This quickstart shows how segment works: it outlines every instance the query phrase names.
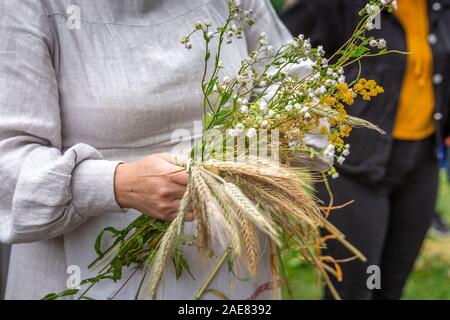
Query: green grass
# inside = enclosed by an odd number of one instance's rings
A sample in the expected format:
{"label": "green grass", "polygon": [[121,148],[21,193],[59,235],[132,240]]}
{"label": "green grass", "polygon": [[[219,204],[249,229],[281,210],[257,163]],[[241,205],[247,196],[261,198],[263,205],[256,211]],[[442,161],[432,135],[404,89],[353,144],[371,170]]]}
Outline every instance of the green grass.
{"label": "green grass", "polygon": [[[429,237],[416,264],[415,268],[409,279],[405,288],[403,299],[410,300],[450,300],[450,238],[434,236]],[[323,291],[321,284],[317,285],[314,268],[294,261],[294,255],[290,255],[285,259],[287,277],[293,294],[293,299],[308,300],[320,299]],[[445,220],[450,224],[450,186],[447,181],[446,176],[442,173],[437,210],[443,215]],[[290,299],[286,289],[287,288],[283,288],[283,298]]]}

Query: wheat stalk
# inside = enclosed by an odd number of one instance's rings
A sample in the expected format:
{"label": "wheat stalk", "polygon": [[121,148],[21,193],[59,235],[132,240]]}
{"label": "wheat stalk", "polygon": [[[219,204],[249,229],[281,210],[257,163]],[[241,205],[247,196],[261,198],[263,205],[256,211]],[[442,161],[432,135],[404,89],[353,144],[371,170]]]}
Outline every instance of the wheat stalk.
{"label": "wheat stalk", "polygon": [[203,169],[200,169],[201,176],[202,176],[209,187],[214,193],[216,199],[221,208],[222,212],[227,224],[227,230],[229,233],[229,244],[233,257],[239,257],[242,252],[242,243],[240,233],[240,228],[236,220],[234,213],[236,209],[222,191],[222,183],[219,179],[221,178],[212,173],[207,171]]}
{"label": "wheat stalk", "polygon": [[259,251],[259,240],[256,233],[254,226],[250,222],[245,216],[241,209],[237,208],[235,213],[239,221],[243,237],[245,242],[246,254],[249,266],[249,270],[253,278],[255,278],[257,273],[258,267]]}
{"label": "wheat stalk", "polygon": [[226,182],[224,185],[223,190],[249,220],[262,231],[268,235],[272,239],[277,243],[280,244],[280,234],[278,228],[272,220],[266,215],[261,212],[242,192],[235,184]]}
{"label": "wheat stalk", "polygon": [[[352,127],[362,127],[377,131],[378,132],[382,134],[385,134],[386,132],[374,124],[370,122],[363,119],[347,115],[345,118],[344,123]],[[330,108],[325,108],[321,106],[322,107],[314,107],[309,109],[309,111],[323,117],[340,117],[339,112]]]}

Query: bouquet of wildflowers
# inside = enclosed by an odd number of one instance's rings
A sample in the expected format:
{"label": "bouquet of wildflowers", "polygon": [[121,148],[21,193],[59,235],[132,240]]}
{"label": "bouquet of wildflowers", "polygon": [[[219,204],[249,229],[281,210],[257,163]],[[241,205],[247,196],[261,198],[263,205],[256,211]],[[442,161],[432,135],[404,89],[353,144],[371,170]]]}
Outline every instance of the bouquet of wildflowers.
{"label": "bouquet of wildflowers", "polygon": [[[203,94],[203,136],[192,150],[190,160],[186,166],[190,179],[176,219],[168,224],[143,215],[123,230],[107,228],[101,232],[95,245],[98,257],[91,265],[92,269],[100,268],[97,276],[81,282],[87,288],[78,298],[86,300],[88,289],[104,279],[121,280],[123,266],[144,272],[136,298],[155,297],[166,263],[172,260],[178,277],[183,271],[190,273],[189,266],[183,256],[181,245],[194,245],[210,253],[213,249],[211,243],[219,241],[226,249],[218,263],[232,265],[243,260],[251,275],[257,276],[260,251],[258,233],[269,237],[280,254],[289,247],[297,250],[304,260],[315,265],[335,296],[339,298],[330,281],[330,276],[340,277],[339,267],[333,257],[322,257],[319,250],[325,246],[325,240],[320,237],[319,228],[325,228],[357,257],[364,261],[364,256],[346,240],[344,235],[327,221],[326,217],[331,207],[321,208],[313,195],[312,185],[319,173],[336,178],[338,174],[332,165],[334,160],[341,164],[349,153],[350,146],[344,142],[354,127],[364,127],[382,132],[378,127],[362,119],[349,116],[345,109],[359,97],[369,101],[384,91],[374,80],[358,78],[347,81],[344,72],[346,67],[355,63],[360,64],[361,59],[389,53],[384,40],[366,36],[375,16],[383,10],[394,10],[396,1],[372,0],[360,11],[361,21],[351,38],[338,51],[328,58],[321,46],[312,48],[310,40],[301,35],[276,50],[268,43],[264,32],[260,35],[257,48],[243,61],[235,77],[222,77],[223,63],[221,57],[223,46],[240,39],[246,27],[250,27],[255,21],[251,10],[243,10],[238,0],[228,0],[229,15],[223,25],[213,27],[210,20],[196,22],[193,30],[180,41],[188,49],[193,48],[195,34],[201,34],[205,44],[205,62],[201,87]],[[186,238],[183,229],[186,215],[191,204],[195,209],[196,232],[192,238]],[[100,249],[104,233],[111,233],[115,243],[106,250]],[[50,294],[45,299],[54,299],[68,295],[79,294],[78,288],[58,294]],[[195,296],[200,299],[218,270],[220,264]],[[314,163],[326,164],[318,167]],[[211,49],[214,41],[216,50]]]}

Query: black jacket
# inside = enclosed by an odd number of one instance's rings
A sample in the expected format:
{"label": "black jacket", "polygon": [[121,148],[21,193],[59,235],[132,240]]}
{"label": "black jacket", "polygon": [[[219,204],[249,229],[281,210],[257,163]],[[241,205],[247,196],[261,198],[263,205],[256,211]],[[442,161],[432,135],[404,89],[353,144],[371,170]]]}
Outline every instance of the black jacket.
{"label": "black jacket", "polygon": [[[364,129],[355,129],[348,141],[351,145],[351,154],[345,164],[339,168],[342,173],[353,176],[366,183],[377,183],[384,175],[391,151],[393,138],[391,134],[393,129],[398,103],[406,65],[406,56],[397,54],[390,54],[375,58],[369,58],[364,61],[362,77],[378,81],[385,88],[385,93],[369,103],[360,100],[348,109],[350,114],[371,121],[387,131],[387,135],[381,135],[375,132]],[[360,19],[358,12],[367,2],[363,0],[301,0],[281,17],[293,35],[304,34],[311,39],[314,45],[322,44],[329,54],[334,53],[351,35]],[[433,79],[436,103],[434,116],[437,129],[436,133],[437,141],[441,141],[444,136],[449,136],[450,74],[450,0],[435,0],[429,1],[430,33],[430,38],[433,42],[434,75]],[[381,15],[381,29],[373,29],[369,34],[377,38],[385,38],[389,48],[407,52],[404,30],[395,15],[386,12]],[[354,79],[357,73],[357,68],[356,64],[345,71],[348,79]]]}

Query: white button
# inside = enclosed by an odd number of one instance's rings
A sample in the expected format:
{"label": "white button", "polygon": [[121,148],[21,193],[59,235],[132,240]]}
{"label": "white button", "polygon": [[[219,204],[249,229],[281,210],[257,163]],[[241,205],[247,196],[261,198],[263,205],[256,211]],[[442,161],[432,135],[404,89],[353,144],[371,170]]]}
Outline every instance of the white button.
{"label": "white button", "polygon": [[428,40],[429,44],[434,45],[437,43],[437,36],[434,34],[432,33],[428,35]]}
{"label": "white button", "polygon": [[441,3],[437,2],[435,2],[434,4],[433,2],[432,8],[434,11],[438,11],[441,10],[442,6]]}
{"label": "white button", "polygon": [[442,113],[438,113],[440,112],[434,114],[434,118],[437,122],[438,121],[442,120],[443,116]]}
{"label": "white button", "polygon": [[434,74],[432,80],[434,85],[439,85],[441,84],[443,80],[443,76],[440,74]]}

